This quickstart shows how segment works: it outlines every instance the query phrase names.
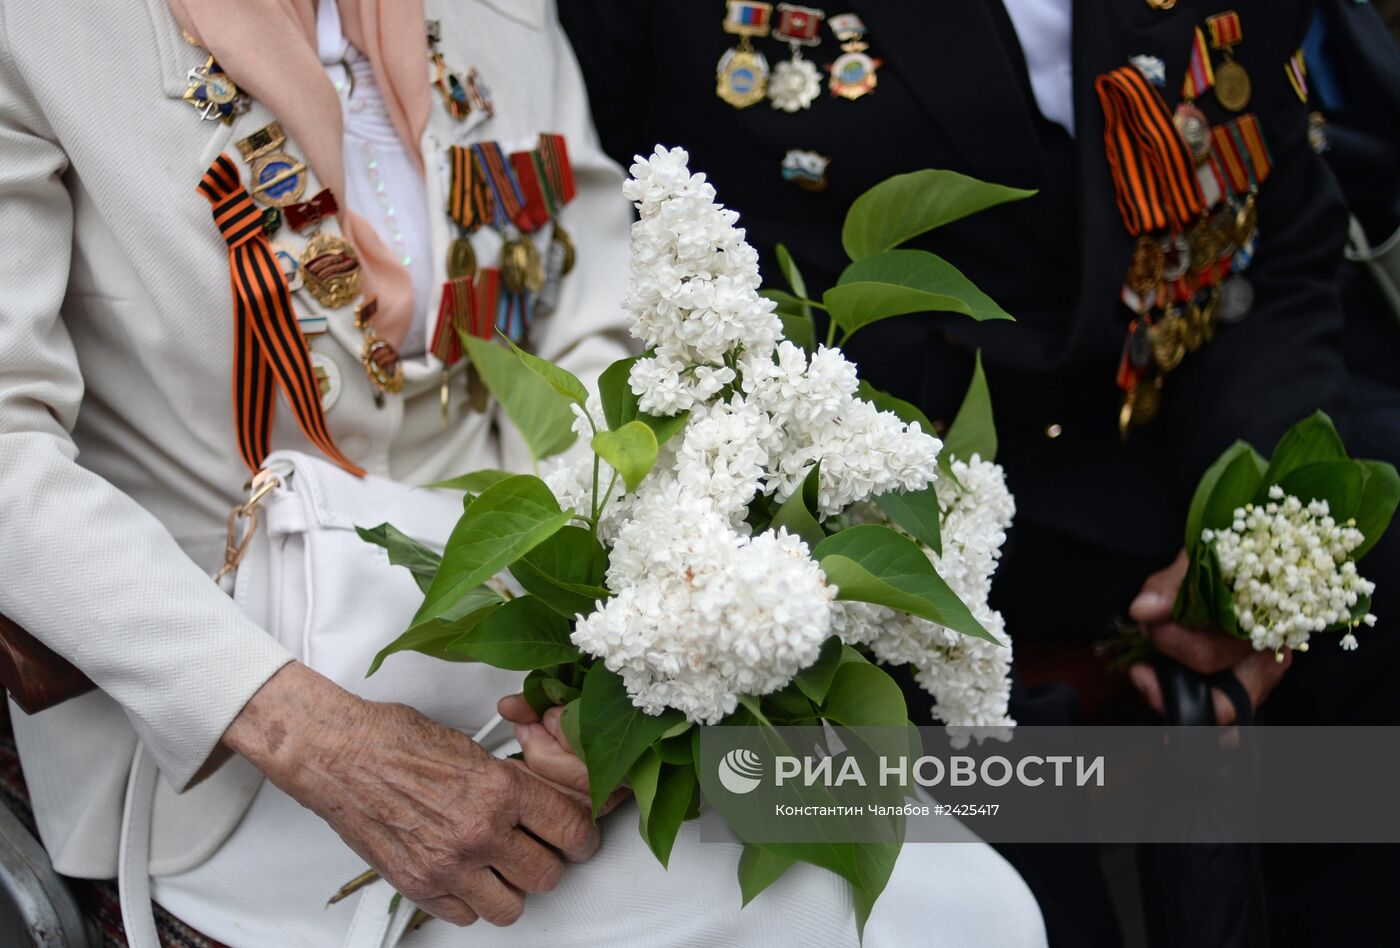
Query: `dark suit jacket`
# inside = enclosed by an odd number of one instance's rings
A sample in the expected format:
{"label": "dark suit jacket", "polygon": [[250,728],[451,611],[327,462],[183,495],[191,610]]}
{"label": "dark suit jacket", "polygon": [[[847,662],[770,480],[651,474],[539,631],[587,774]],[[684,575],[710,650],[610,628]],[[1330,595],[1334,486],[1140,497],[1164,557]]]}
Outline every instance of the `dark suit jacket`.
{"label": "dark suit jacket", "polygon": [[[1283,66],[1302,38],[1312,7],[1292,0],[1180,0],[1172,11],[1155,11],[1143,0],[1076,0],[1073,54],[1076,138],[1040,117],[1006,11],[996,0],[847,0],[865,22],[871,54],[883,60],[876,91],[855,102],[824,96],[810,109],[791,116],[761,104],[737,112],[715,96],[715,64],[736,39],[723,32],[720,0],[562,0],[559,10],[589,82],[595,118],[607,150],[622,163],[659,142],[688,148],[694,170],[706,171],[763,256],[769,285],[782,285],[771,251],[778,241],[788,245],[815,295],[833,284],[845,263],[839,237],[843,214],[857,195],[889,175],[929,167],[950,168],[1004,184],[1040,189],[1038,197],[977,215],[914,243],[948,258],[1016,317],[1017,323],[977,325],[963,317],[921,316],[889,321],[857,337],[853,353],[872,382],[918,402],[935,418],[951,419],[969,375],[974,348],[984,350],[1006,465],[1022,519],[1123,552],[1165,556],[1180,548],[1185,506],[1203,468],[1235,438],[1246,438],[1267,453],[1286,426],[1320,406],[1337,415],[1344,408],[1339,304],[1331,285],[1346,227],[1334,182],[1306,142],[1306,111],[1287,83]],[[1276,168],[1261,192],[1261,242],[1250,274],[1259,300],[1251,317],[1229,328],[1167,378],[1162,416],[1123,445],[1117,435],[1115,373],[1129,315],[1117,300],[1133,246],[1117,210],[1106,162],[1094,78],[1142,53],[1166,62],[1168,104],[1176,104],[1196,25],[1227,6],[1240,11],[1245,38],[1235,53],[1254,81],[1252,104],[1271,146]],[[814,195],[782,182],[779,169],[785,152],[796,147],[831,155],[829,189]],[[840,52],[825,26],[822,45],[805,55],[822,66]],[[769,38],[755,43],[773,63],[789,56],[785,45]],[[1214,121],[1229,117],[1211,100],[1205,105]]]}

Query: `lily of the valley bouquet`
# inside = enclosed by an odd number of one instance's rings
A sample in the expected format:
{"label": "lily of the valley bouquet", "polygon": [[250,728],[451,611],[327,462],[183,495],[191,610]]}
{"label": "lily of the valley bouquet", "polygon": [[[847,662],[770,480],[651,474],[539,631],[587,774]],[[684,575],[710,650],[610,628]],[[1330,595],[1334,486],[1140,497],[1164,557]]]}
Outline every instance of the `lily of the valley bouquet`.
{"label": "lily of the valley bouquet", "polygon": [[1306,651],[1313,635],[1339,632],[1342,649],[1357,648],[1356,630],[1377,620],[1369,611],[1374,584],[1361,576],[1356,564],[1382,536],[1400,500],[1400,479],[1391,464],[1350,458],[1329,418],[1320,412],[1296,424],[1281,439],[1269,461],[1242,441],[1229,448],[1204,474],[1189,509],[1186,531],[1189,566],[1175,605],[1174,620],[1190,627],[1214,628],[1250,641],[1256,650],[1275,652],[1282,660],[1284,648]]}
{"label": "lily of the valley bouquet", "polygon": [[[852,208],[843,233],[852,264],[819,302],[810,299],[787,253],[781,255],[792,291],[761,294],[758,257],[702,175],[689,173],[685,151],[660,149],[633,165],[625,190],[640,214],[633,233],[629,323],[646,354],[616,363],[602,374],[596,395],[562,368],[512,347],[464,337],[475,368],[541,462],[540,477],[479,470],[448,483],[466,491],[466,508],[440,557],[385,526],[361,533],[416,573],[426,597],[411,627],[375,660],[403,649],[528,672],[523,690],[537,710],[563,705],[562,730],[587,767],[595,811],[626,780],[637,798],[643,837],[664,864],[681,824],[705,805],[696,774],[697,732],[711,725],[908,725],[900,688],[872,661],[911,666],[948,726],[1006,727],[1010,652],[1001,617],[988,606],[989,586],[1014,508],[994,452],[989,396],[979,368],[967,401],[943,443],[917,408],[869,389],[836,344],[881,318],[926,311],[961,312],[979,319],[1009,317],[946,262],[928,252],[894,249],[909,238],[1023,193],[937,170],[902,176],[868,191]],[[747,900],[797,859],[844,874],[866,912],[887,881],[899,848],[850,844],[749,846],[738,870]],[[831,317],[826,345],[814,345],[813,308]]]}

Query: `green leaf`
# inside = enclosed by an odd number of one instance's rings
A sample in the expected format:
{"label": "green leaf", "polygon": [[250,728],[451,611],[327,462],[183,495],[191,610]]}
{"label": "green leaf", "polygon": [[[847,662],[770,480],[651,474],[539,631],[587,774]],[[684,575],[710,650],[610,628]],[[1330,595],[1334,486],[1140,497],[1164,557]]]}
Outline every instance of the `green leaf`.
{"label": "green leaf", "polygon": [[575,375],[550,361],[538,357],[522,349],[502,332],[502,337],[525,366],[543,380],[557,393],[581,405],[586,404],[588,395],[587,389]]}
{"label": "green leaf", "polygon": [[807,290],[805,281],[786,246],[780,242],[775,248],[775,253],[780,270],[793,293],[797,298],[807,298]]}
{"label": "green leaf", "polygon": [[810,355],[816,349],[816,326],[812,317],[788,313],[780,309],[777,314],[781,322],[784,337],[798,346]]}
{"label": "green leaf", "polygon": [[793,314],[810,316],[810,309],[826,309],[821,302],[774,288],[764,288],[759,291],[759,295],[776,303],[780,311],[786,311]]}
{"label": "green leaf", "polygon": [[838,532],[824,540],[813,552],[830,582],[838,587],[837,599],[871,602],[921,616],[950,629],[996,643],[996,639],[979,624],[965,605],[937,573],[927,556],[914,542],[887,527],[876,525],[861,525]]}
{"label": "green leaf", "polygon": [[837,285],[823,295],[823,301],[838,325],[848,333],[879,320],[912,313],[952,312],[967,315],[979,320],[1009,320],[1013,318],[950,264],[933,254],[917,250],[892,250],[851,263],[842,274]]}
{"label": "green leaf", "polygon": [[880,411],[889,411],[907,424],[918,423],[922,431],[932,434],[936,429],[923,411],[911,403],[898,398],[888,393],[876,389],[863,379],[859,384],[858,395],[863,399],[870,402]]}
{"label": "green leaf", "polygon": [[1365,467],[1368,474],[1362,499],[1356,516],[1357,528],[1363,535],[1364,541],[1351,556],[1357,561],[1381,539],[1389,525],[1400,501],[1400,478],[1392,464],[1370,460],[1357,462]]}
{"label": "green leaf", "polygon": [[758,844],[745,844],[738,866],[738,875],[743,900],[742,904],[746,906],[764,890],[784,874],[797,860],[789,856],[777,854]]}
{"label": "green leaf", "polygon": [[515,475],[511,472],[494,469],[482,469],[450,479],[427,484],[424,488],[431,489],[461,490],[474,494],[478,494],[502,480]]}
{"label": "green leaf", "polygon": [[[1313,500],[1324,500],[1328,502],[1330,514],[1341,523],[1356,516],[1362,500],[1368,475],[1366,467],[1349,460],[1334,460],[1311,463],[1290,471],[1278,484],[1285,493],[1297,497],[1305,504]],[[1263,498],[1256,498],[1256,502],[1264,502]],[[1261,493],[1267,489],[1261,484]]]}
{"label": "green leaf", "polygon": [[930,485],[922,490],[910,492],[893,491],[874,497],[876,504],[889,519],[935,553],[941,555],[941,511],[934,486]]}
{"label": "green leaf", "polygon": [[574,419],[568,398],[559,394],[551,385],[529,368],[514,353],[487,340],[467,335],[462,338],[472,363],[485,384],[522,436],[533,458],[537,460],[562,452],[577,439],[572,427]]}
{"label": "green leaf", "polygon": [[554,706],[566,706],[581,697],[581,690],[565,684],[557,679],[553,678],[546,678],[541,683],[541,687],[545,695]]}
{"label": "green leaf", "polygon": [[575,698],[565,705],[560,717],[560,728],[570,749],[577,755],[581,755],[581,743],[579,727],[579,710],[582,698]]}
{"label": "green leaf", "polygon": [[871,726],[875,727],[908,725],[908,713],[902,690],[886,670],[874,665],[849,663],[840,665],[836,668],[821,708],[822,717],[834,723],[849,727]]}
{"label": "green leaf", "polygon": [[795,492],[777,509],[769,527],[775,531],[781,527],[803,539],[812,549],[827,536],[816,518],[820,471],[819,460],[806,475],[800,488]]}
{"label": "green leaf", "polygon": [[631,389],[629,380],[631,368],[641,357],[631,357],[614,362],[600,374],[598,385],[600,398],[607,427],[611,430],[616,430],[636,417],[638,410],[638,398]]}
{"label": "green leaf", "polygon": [[464,609],[468,605],[473,607],[461,617],[450,620],[435,620],[417,624],[399,636],[376,655],[366,673],[366,677],[373,675],[390,655],[403,651],[415,651],[436,658],[453,661],[467,661],[471,659],[452,653],[450,646],[500,606],[502,601],[494,590],[482,586],[463,597]]}
{"label": "green leaf", "polygon": [[542,717],[549,708],[553,707],[553,703],[544,691],[543,682],[552,676],[547,670],[537,669],[527,674],[522,686],[522,694],[536,715]]}
{"label": "green leaf", "polygon": [[639,810],[639,827],[641,834],[662,866],[667,866],[674,843],[696,789],[696,779],[693,765],[688,763],[677,765],[664,763],[654,750],[648,750],[630,771],[630,780]]}
{"label": "green leaf", "polygon": [[652,429],[658,445],[664,445],[670,438],[684,427],[689,415],[689,411],[673,416],[656,416],[640,411],[637,397],[630,387],[629,378],[631,367],[641,356],[615,361],[599,378],[599,391],[608,428],[613,431],[619,430],[634,420],[643,422]]}
{"label": "green leaf", "polygon": [[841,664],[843,645],[839,636],[833,635],[824,642],[816,662],[796,675],[793,682],[803,694],[813,702],[820,704],[825,698],[835,672]]}
{"label": "green leaf", "polygon": [[483,492],[461,517],[449,538],[440,566],[413,622],[413,626],[448,615],[463,596],[549,538],[567,523],[572,515],[562,510],[544,482],[533,476],[517,475],[497,483]]}
{"label": "green leaf", "polygon": [[678,711],[668,710],[659,715],[649,715],[634,705],[620,677],[599,663],[590,670],[584,682],[580,710],[580,733],[584,759],[589,775],[590,795],[595,816],[612,791],[618,786],[631,768],[647,749],[672,727],[684,720]]}
{"label": "green leaf", "polygon": [[876,185],[857,198],[848,212],[842,231],[842,242],[848,257],[857,260],[888,250],[912,238],[990,207],[1031,197],[1037,192],[987,183],[952,171],[928,169],[892,177]]}
{"label": "green leaf", "polygon": [[421,590],[427,592],[441,560],[440,554],[398,530],[387,522],[371,529],[356,527],[356,532],[362,540],[384,548],[392,565],[405,567],[410,571]]}
{"label": "green leaf", "polygon": [[591,441],[592,449],[621,475],[628,492],[635,491],[655,464],[659,447],[657,436],[650,426],[639,420],[632,420],[615,430],[598,432]]}
{"label": "green leaf", "polygon": [[[1240,455],[1253,452],[1253,448],[1244,441],[1236,441],[1211,464],[1204,473],[1195,490],[1188,511],[1184,539],[1184,549],[1191,550],[1200,541],[1201,531],[1206,528],[1203,522],[1207,506],[1217,485],[1224,474],[1236,461]],[[1262,480],[1263,467],[1259,467],[1259,475]]]}
{"label": "green leaf", "polygon": [[1345,460],[1348,456],[1346,450],[1329,417],[1320,410],[1298,422],[1283,435],[1275,449],[1271,461],[1263,479],[1265,485],[1277,484],[1292,471],[1311,463],[1330,460]]}
{"label": "green leaf", "polygon": [[570,622],[533,596],[523,596],[510,601],[493,611],[448,647],[449,653],[462,659],[479,661],[500,669],[522,671],[574,662],[581,656],[570,640]]}
{"label": "green leaf", "polygon": [[995,461],[998,443],[990,394],[979,349],[977,353],[973,377],[963,401],[945,439],[943,456],[970,463],[974,454],[979,455],[983,461]]}
{"label": "green leaf", "polygon": [[[1264,482],[1265,462],[1249,445],[1238,442],[1236,446],[1228,450],[1221,460],[1229,459],[1216,474],[1214,464],[1198,488],[1198,495],[1209,478],[1211,487],[1201,506],[1198,520],[1199,528],[1194,536],[1188,536],[1186,546],[1190,547],[1200,536],[1200,530],[1226,528],[1233,522],[1235,510],[1253,501]],[[1188,516],[1188,526],[1195,515],[1196,501],[1194,498]]]}
{"label": "green leaf", "polygon": [[567,619],[593,612],[597,602],[611,595],[604,585],[607,556],[606,551],[588,529],[568,524],[511,565],[509,570],[523,588]]}

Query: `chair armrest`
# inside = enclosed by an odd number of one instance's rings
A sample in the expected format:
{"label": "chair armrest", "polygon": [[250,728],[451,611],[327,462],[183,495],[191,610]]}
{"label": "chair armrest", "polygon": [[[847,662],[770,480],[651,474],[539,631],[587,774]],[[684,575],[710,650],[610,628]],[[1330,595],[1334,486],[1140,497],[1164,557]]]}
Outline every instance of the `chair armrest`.
{"label": "chair armrest", "polygon": [[10,620],[0,616],[0,682],[20,708],[32,715],[94,689],[94,683],[73,665]]}

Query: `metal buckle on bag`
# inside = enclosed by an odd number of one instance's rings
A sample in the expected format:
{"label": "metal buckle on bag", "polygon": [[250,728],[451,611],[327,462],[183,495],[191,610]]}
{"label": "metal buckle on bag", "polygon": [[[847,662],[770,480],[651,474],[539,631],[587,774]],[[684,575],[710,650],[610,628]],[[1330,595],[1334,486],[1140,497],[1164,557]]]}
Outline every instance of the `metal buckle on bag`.
{"label": "metal buckle on bag", "polygon": [[246,502],[230,511],[227,522],[226,546],[224,563],[212,579],[221,585],[224,579],[236,571],[248,549],[259,525],[258,508],[262,500],[292,476],[292,471],[289,467],[279,471],[270,466],[259,470],[244,487],[251,492]]}

